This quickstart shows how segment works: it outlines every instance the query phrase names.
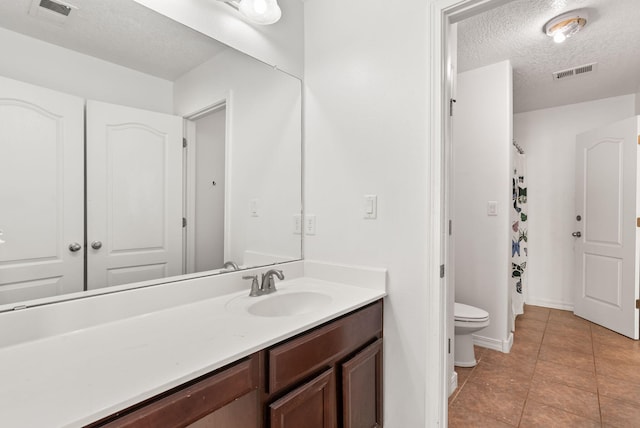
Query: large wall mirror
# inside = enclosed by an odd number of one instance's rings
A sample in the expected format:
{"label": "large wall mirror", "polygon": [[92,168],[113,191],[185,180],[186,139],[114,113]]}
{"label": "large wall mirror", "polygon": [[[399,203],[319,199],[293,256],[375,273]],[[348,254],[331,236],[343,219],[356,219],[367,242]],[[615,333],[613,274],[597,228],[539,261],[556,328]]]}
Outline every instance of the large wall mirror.
{"label": "large wall mirror", "polygon": [[289,75],[154,12],[131,0],[74,0],[71,10],[46,0],[14,0],[0,4],[0,46],[3,52],[0,74],[0,310],[10,310],[28,301],[46,302],[71,293],[160,283],[198,274],[207,275],[301,259],[301,235],[293,228],[302,210],[301,165],[301,81]]}

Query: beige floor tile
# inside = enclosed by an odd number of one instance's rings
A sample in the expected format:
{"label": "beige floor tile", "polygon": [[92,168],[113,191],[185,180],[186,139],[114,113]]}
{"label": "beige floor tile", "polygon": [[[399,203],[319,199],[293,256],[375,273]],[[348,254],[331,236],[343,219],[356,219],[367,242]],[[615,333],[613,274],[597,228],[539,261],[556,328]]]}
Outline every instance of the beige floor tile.
{"label": "beige floor tile", "polygon": [[613,399],[635,403],[640,406],[640,383],[636,383],[614,378],[605,377],[599,375],[597,378],[599,395]]}
{"label": "beige floor tile", "polygon": [[519,427],[524,428],[588,428],[592,427],[596,428],[601,426],[600,422],[596,421],[568,412],[546,405],[533,401],[528,400],[525,407]]}
{"label": "beige floor tile", "polygon": [[532,382],[543,382],[558,383],[592,392],[597,392],[597,384],[595,372],[559,364],[558,363],[538,360]]}
{"label": "beige floor tile", "polygon": [[640,426],[640,408],[635,404],[611,399],[609,398],[600,396],[600,402],[603,426],[608,427],[617,427],[621,428],[632,427],[636,427]]}
{"label": "beige floor tile", "polygon": [[469,377],[467,382],[471,382],[480,385],[500,387],[507,387],[519,394],[526,396],[529,386],[531,382],[532,374],[528,374],[517,370],[517,368],[483,363],[480,363]]}
{"label": "beige floor tile", "polygon": [[532,384],[527,401],[533,401],[553,407],[600,422],[600,413],[598,397],[596,393],[590,392],[561,384],[539,382]]}
{"label": "beige floor tile", "polygon": [[544,331],[546,328],[547,324],[545,321],[541,321],[536,319],[528,318],[517,318],[515,324],[516,331],[519,331],[521,329],[525,330]]}
{"label": "beige floor tile", "polygon": [[540,349],[538,356],[539,360],[554,362],[560,364],[574,367],[591,371],[595,370],[595,364],[593,354],[580,351],[575,351],[563,347],[559,347],[546,344],[543,344]]}
{"label": "beige floor tile", "polygon": [[453,406],[452,410],[449,413],[448,428],[505,428],[514,427],[518,425],[511,425],[506,423],[479,413],[472,412],[464,408],[457,406]]}
{"label": "beige floor tile", "polygon": [[596,358],[596,373],[604,377],[614,378],[635,383],[640,383],[640,366],[637,364],[630,364],[626,362],[622,362],[618,359]]}
{"label": "beige floor tile", "polygon": [[465,385],[452,405],[452,412],[459,412],[461,409],[472,414],[479,414],[496,419],[504,423],[517,426],[521,416],[525,401],[526,393],[519,393],[508,387],[474,383],[470,380]]}
{"label": "beige floor tile", "polygon": [[542,307],[529,305],[524,305],[524,313],[518,316],[519,317],[533,319],[546,322],[549,317],[550,309]]}
{"label": "beige floor tile", "polygon": [[559,347],[578,352],[593,353],[593,347],[590,335],[581,336],[581,335],[557,333],[553,332],[545,332],[542,344],[552,346]]}

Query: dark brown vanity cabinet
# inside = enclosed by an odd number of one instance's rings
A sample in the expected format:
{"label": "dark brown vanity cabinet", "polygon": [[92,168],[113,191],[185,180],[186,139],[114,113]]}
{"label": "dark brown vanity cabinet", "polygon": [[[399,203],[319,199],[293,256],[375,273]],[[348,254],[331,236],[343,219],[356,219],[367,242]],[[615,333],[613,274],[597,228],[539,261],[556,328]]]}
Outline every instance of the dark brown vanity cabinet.
{"label": "dark brown vanity cabinet", "polygon": [[[267,350],[266,364],[268,368],[266,395],[265,421],[270,423],[269,428],[331,428],[335,427],[354,428],[369,428],[382,426],[382,301],[375,303]],[[298,425],[299,418],[306,414],[305,425]]]}
{"label": "dark brown vanity cabinet", "polygon": [[124,427],[257,428],[369,428],[382,426],[382,300],[365,307],[276,345],[256,353],[248,358],[98,422],[89,426]]}
{"label": "dark brown vanity cabinet", "polygon": [[249,358],[172,390],[90,425],[88,427],[131,428],[137,427],[160,428],[176,428],[180,427],[201,428],[260,428],[259,406],[260,400],[258,391],[260,379],[258,353]]}

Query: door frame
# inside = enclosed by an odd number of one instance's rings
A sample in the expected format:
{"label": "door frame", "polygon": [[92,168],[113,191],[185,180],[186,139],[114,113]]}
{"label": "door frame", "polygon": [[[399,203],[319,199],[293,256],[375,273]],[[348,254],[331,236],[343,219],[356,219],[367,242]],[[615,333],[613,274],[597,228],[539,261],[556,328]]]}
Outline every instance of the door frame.
{"label": "door frame", "polygon": [[184,188],[183,215],[187,222],[187,226],[183,229],[183,274],[195,271],[195,228],[195,189],[196,177],[195,173],[196,155],[196,145],[195,122],[196,120],[225,107],[225,172],[224,207],[224,261],[228,260],[231,251],[230,238],[231,234],[230,197],[230,189],[232,185],[232,170],[231,157],[232,146],[231,142],[232,136],[232,93],[229,89],[224,96],[213,103],[183,116],[184,120],[183,136],[188,142],[183,154],[184,175],[183,184]]}
{"label": "door frame", "polygon": [[443,236],[447,236],[448,220],[444,215],[451,210],[444,204],[451,203],[446,197],[450,179],[446,154],[451,148],[451,142],[446,131],[449,121],[448,111],[449,105],[446,88],[450,83],[447,76],[449,28],[448,24],[452,24],[507,3],[513,0],[433,0],[428,6],[428,37],[430,49],[429,78],[430,97],[429,112],[429,168],[427,190],[429,195],[430,217],[428,232],[429,237],[427,250],[429,255],[425,273],[429,284],[427,308],[428,308],[427,343],[437,342],[437,346],[428,346],[425,370],[425,418],[426,426],[435,426],[446,427],[448,422],[448,395],[450,380],[448,370],[448,334],[447,327],[449,319],[453,317],[453,308],[448,305],[449,295],[452,291],[449,275],[440,278],[440,265],[445,264],[447,270],[452,272],[455,261],[447,256],[448,243],[444,242]]}

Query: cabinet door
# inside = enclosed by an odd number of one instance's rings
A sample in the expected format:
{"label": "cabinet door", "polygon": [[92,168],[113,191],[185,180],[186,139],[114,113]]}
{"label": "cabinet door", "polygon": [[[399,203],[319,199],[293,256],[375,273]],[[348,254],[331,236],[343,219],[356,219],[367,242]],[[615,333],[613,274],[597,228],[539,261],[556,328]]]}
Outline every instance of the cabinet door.
{"label": "cabinet door", "polygon": [[331,368],[319,376],[276,401],[269,406],[271,423],[271,428],[334,428],[336,424],[336,402],[334,369]]}
{"label": "cabinet door", "polygon": [[382,427],[382,339],[379,339],[342,365],[342,376],[343,420],[344,428],[363,428]]}

